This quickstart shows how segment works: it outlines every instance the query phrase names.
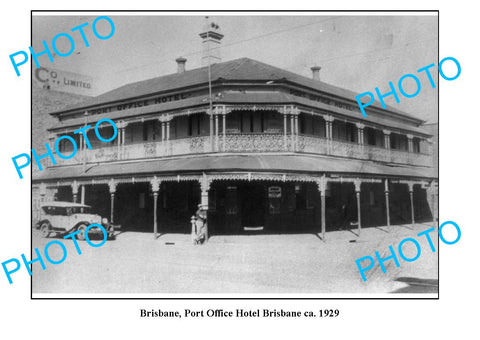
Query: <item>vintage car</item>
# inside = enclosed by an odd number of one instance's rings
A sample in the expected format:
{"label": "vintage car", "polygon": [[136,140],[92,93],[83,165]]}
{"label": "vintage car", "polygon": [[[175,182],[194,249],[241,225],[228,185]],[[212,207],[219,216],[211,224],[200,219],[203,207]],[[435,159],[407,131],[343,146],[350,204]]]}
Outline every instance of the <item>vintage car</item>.
{"label": "vintage car", "polygon": [[[113,238],[114,232],[114,226],[110,224],[107,218],[102,218],[100,215],[92,213],[91,207],[87,205],[69,202],[53,201],[55,202],[46,202],[41,205],[40,218],[35,227],[39,229],[43,237],[49,237],[51,233],[69,234],[80,229],[81,233],[76,234],[77,239],[81,240],[85,240],[85,231],[90,224],[94,223],[101,224],[107,232],[108,238]],[[101,229],[92,227],[89,231],[89,235],[91,234],[102,233]]]}

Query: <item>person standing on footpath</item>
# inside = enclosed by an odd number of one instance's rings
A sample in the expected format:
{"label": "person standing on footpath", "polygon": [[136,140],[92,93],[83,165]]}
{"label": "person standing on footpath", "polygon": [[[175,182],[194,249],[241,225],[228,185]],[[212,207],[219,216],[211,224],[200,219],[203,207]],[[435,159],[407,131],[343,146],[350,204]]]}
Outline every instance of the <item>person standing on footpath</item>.
{"label": "person standing on footpath", "polygon": [[197,210],[195,214],[195,222],[197,231],[195,240],[195,244],[203,244],[207,241],[208,237],[207,215],[207,211],[203,208],[202,204],[199,204]]}

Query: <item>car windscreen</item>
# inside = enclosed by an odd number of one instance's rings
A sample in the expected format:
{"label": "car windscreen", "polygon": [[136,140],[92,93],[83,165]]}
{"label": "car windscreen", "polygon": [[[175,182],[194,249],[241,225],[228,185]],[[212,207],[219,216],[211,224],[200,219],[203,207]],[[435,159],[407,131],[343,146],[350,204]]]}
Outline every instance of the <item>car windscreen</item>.
{"label": "car windscreen", "polygon": [[67,209],[71,209],[71,214],[76,214],[80,213],[91,214],[92,212],[92,208],[90,207],[71,207]]}

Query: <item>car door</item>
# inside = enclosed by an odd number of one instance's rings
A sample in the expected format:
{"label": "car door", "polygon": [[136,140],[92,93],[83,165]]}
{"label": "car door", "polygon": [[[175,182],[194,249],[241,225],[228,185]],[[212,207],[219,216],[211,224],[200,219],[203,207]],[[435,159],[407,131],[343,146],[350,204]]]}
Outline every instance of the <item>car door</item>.
{"label": "car door", "polygon": [[68,230],[73,226],[69,226],[69,217],[66,213],[66,209],[63,207],[56,207],[56,208],[52,215],[50,220],[51,224],[54,229],[61,229]]}

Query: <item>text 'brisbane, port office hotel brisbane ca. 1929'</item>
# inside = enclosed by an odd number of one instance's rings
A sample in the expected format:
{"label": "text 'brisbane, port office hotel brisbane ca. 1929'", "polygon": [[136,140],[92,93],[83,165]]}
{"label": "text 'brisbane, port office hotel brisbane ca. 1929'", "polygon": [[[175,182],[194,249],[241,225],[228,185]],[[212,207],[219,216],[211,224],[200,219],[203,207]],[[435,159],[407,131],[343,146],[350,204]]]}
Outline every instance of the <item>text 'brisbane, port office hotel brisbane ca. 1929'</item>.
{"label": "text 'brisbane, port office hotel brisbane ca. 1929'", "polygon": [[[362,116],[355,101],[356,93],[324,83],[319,78],[320,67],[312,67],[313,77],[309,78],[247,58],[225,61],[220,60],[220,46],[223,36],[219,27],[209,21],[200,34],[203,46],[203,67],[187,71],[185,57],[176,59],[178,69],[176,73],[126,85],[62,110],[49,113],[59,121],[49,129],[51,145],[59,135],[70,135],[80,147],[76,156],[49,166],[34,175],[32,182],[33,218],[38,212],[41,202],[54,200],[82,202],[91,206],[125,230],[151,231],[155,233],[190,233],[190,218],[200,204],[208,208],[209,235],[252,233],[316,233],[328,241],[328,232],[345,228],[356,229],[437,220],[438,178],[433,166],[431,134],[421,128],[423,120],[392,108],[382,109],[379,103],[368,107],[366,119]],[[72,133],[87,124],[93,126],[104,117],[113,120],[118,128],[118,136],[110,143],[100,142],[91,128],[87,134],[93,149],[87,149],[82,135]],[[113,134],[112,126],[107,124],[101,133],[104,138]],[[67,153],[72,143],[60,144],[60,151]]]}

